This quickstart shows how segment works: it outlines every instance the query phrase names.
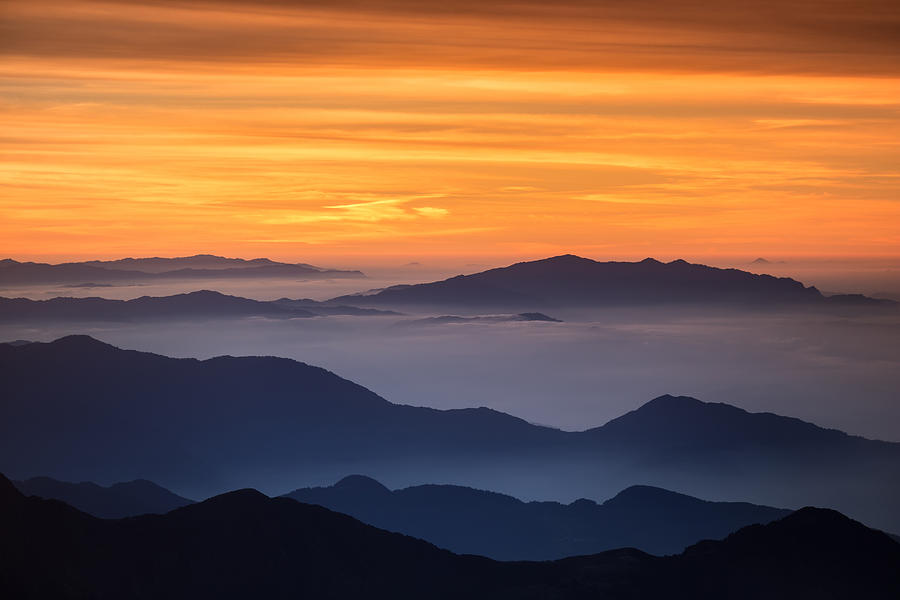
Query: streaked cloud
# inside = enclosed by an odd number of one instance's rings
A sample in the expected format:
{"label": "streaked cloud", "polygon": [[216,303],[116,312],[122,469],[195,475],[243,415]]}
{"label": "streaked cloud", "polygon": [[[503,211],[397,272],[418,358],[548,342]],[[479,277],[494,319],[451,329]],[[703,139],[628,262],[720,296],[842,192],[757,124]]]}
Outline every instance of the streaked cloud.
{"label": "streaked cloud", "polygon": [[883,0],[722,3],[566,0],[552,5],[531,1],[421,3],[404,0],[213,2],[12,0],[0,6],[0,109],[5,125],[0,137],[0,254],[16,256],[215,252],[252,255],[274,239],[305,256],[311,240],[326,252],[356,256],[433,252],[505,255],[566,251],[645,255],[661,247],[686,255],[746,252],[888,254],[900,252],[896,223],[900,222],[900,5]]}

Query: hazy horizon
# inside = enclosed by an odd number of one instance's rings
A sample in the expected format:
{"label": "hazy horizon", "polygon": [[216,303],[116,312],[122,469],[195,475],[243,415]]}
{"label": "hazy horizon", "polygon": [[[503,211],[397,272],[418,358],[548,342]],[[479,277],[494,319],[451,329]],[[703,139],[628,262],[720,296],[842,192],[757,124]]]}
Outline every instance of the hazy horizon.
{"label": "hazy horizon", "polygon": [[[324,300],[341,295],[399,284],[424,283],[542,258],[574,252],[559,251],[555,254],[507,257],[456,258],[444,257],[425,259],[413,256],[401,257],[389,261],[379,258],[354,257],[360,260],[319,261],[306,255],[289,256],[226,256],[230,258],[263,258],[292,263],[310,263],[320,267],[348,270],[361,270],[367,275],[366,279],[330,279],[299,281],[289,281],[283,278],[264,281],[207,280],[195,284],[189,281],[104,286],[93,288],[62,287],[58,285],[6,286],[0,280],[0,295],[13,295],[37,299],[58,296],[80,297],[97,295],[119,299],[126,299],[147,295],[166,295],[206,289],[262,300],[270,300],[285,297]],[[856,293],[900,301],[900,257],[795,256],[705,257],[657,254],[645,256],[625,256],[581,255],[594,260],[636,262],[648,257],[667,262],[680,259],[721,268],[734,268],[751,272],[791,278],[816,287],[825,294]],[[30,257],[32,262],[60,263],[150,257],[137,255],[47,257]],[[196,252],[191,254],[163,256],[167,258],[215,253],[209,252]],[[8,256],[25,263],[27,257]],[[764,264],[754,263],[759,258],[766,260]]]}
{"label": "hazy horizon", "polygon": [[178,357],[208,358],[225,354],[283,356],[320,366],[373,390],[393,403],[442,408],[490,407],[539,424],[571,430],[594,428],[662,394],[687,395],[709,402],[724,402],[755,412],[763,411],[801,418],[821,426],[877,439],[900,441],[900,409],[895,400],[900,385],[900,316],[895,314],[852,317],[841,315],[758,314],[699,307],[693,310],[647,309],[614,309],[595,314],[565,311],[550,316],[575,317],[563,323],[475,323],[409,327],[395,325],[415,317],[323,317],[311,319],[273,320],[261,318],[142,324],[115,323],[32,326],[0,325],[0,340],[50,341],[67,334],[84,333],[118,346]]}

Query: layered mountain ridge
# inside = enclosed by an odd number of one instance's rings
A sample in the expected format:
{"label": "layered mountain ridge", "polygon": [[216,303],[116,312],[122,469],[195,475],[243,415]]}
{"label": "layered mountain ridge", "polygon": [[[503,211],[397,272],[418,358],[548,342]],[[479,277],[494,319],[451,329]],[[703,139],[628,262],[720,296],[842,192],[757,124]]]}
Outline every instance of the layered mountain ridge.
{"label": "layered mountain ridge", "polygon": [[223,294],[209,289],[160,297],[144,296],[129,300],[120,300],[91,297],[84,298],[58,297],[45,300],[33,300],[25,298],[0,298],[0,322],[33,323],[113,321],[158,321],[192,319],[197,320],[252,317],[281,318],[304,318],[322,316],[345,315],[363,316],[398,315],[397,312],[320,302],[308,299],[294,300],[284,298],[273,301],[263,301]]}
{"label": "layered mountain ridge", "polygon": [[702,539],[717,539],[751,523],[765,523],[784,517],[792,511],[744,503],[709,502],[651,486],[631,486],[601,504],[583,498],[568,504],[554,502],[524,502],[507,495],[460,486],[431,484],[392,490],[372,478],[355,475],[343,478],[332,486],[299,489],[285,495],[299,501],[322,506],[354,517],[373,526],[419,538],[458,553],[483,555],[500,560],[548,560],[627,547],[658,555],[673,554]]}
{"label": "layered mountain ridge", "polygon": [[101,486],[92,482],[83,482],[75,483],[59,481],[48,477],[33,477],[23,481],[12,482],[23,495],[60,500],[84,512],[100,518],[121,518],[146,514],[162,514],[193,503],[190,499],[184,498],[148,480],[138,480],[117,483],[110,486]]}
{"label": "layered mountain ridge", "polygon": [[792,598],[812,593],[821,598],[895,598],[900,591],[900,544],[833,511],[805,508],[773,523],[744,528],[719,541],[704,541],[675,556],[658,559],[630,548],[552,562],[498,562],[475,556],[457,555],[413,538],[380,530],[338,513],[285,498],[270,498],[252,489],[237,490],[163,515],[150,515],[120,520],[99,520],[59,502],[25,497],[0,475],[0,560],[0,591],[6,597],[71,599],[78,598],[267,598],[326,597],[338,600],[354,598],[556,598],[560,599],[605,598]]}
{"label": "layered mountain ridge", "polygon": [[404,307],[423,306],[457,308],[501,308],[507,311],[614,306],[637,306],[706,304],[731,306],[804,306],[849,304],[854,305],[892,305],[896,303],[857,296],[826,297],[818,290],[789,278],[755,274],[735,269],[724,269],[678,260],[666,263],[650,258],[637,262],[601,262],[569,254],[538,260],[518,263],[508,266],[434,282],[390,287],[373,293],[341,296],[332,301],[365,306],[389,306]]}
{"label": "layered mountain ridge", "polygon": [[636,483],[655,486],[713,500],[735,500],[791,508],[807,505],[830,506],[887,531],[900,531],[900,444],[863,439],[789,418],[665,395],[606,425],[581,432],[569,432],[533,425],[513,416],[485,408],[444,410],[393,404],[369,390],[325,370],[291,360],[272,357],[220,357],[206,360],[178,359],[116,348],[86,336],[70,336],[51,343],[0,344],[0,383],[6,401],[0,405],[0,469],[20,478],[40,474],[64,480],[122,481],[145,477],[189,497],[206,497],[221,490],[249,484],[279,492],[292,485],[336,480],[350,472],[364,472],[395,488],[437,481],[502,492],[521,498],[540,499],[549,488],[559,500],[608,497]]}
{"label": "layered mountain ridge", "polygon": [[201,254],[187,257],[165,258],[131,258],[109,261],[90,261],[55,264],[16,261],[10,258],[0,260],[0,286],[55,284],[99,284],[113,282],[150,282],[181,279],[220,279],[281,278],[285,277],[307,279],[365,277],[362,271],[327,269],[303,263],[283,263],[264,258],[248,260]]}

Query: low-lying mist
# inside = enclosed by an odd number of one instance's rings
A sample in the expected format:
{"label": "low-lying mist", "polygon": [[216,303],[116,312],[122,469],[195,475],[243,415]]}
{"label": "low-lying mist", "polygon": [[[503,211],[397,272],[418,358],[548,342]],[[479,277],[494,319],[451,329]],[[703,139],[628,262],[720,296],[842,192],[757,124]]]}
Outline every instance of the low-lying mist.
{"label": "low-lying mist", "polygon": [[752,411],[771,411],[868,437],[896,441],[900,436],[900,313],[873,314],[770,313],[698,309],[686,310],[606,310],[592,315],[551,314],[567,322],[470,322],[400,327],[397,323],[414,317],[330,317],[284,320],[253,319],[145,324],[109,323],[36,327],[0,325],[0,340],[28,339],[45,342],[70,333],[86,333],[120,347],[155,352],[171,356],[205,358],[224,354],[285,356],[326,368],[373,390],[394,403],[446,408],[487,406],[536,423],[575,431],[598,426],[664,393],[691,395],[706,401],[726,402]]}

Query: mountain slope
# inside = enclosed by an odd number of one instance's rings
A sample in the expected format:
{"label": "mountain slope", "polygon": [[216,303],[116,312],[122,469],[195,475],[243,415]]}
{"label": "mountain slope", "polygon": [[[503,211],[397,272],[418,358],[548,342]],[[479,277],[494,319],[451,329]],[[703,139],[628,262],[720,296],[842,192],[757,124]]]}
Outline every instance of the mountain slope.
{"label": "mountain slope", "polygon": [[857,592],[870,599],[893,598],[900,592],[900,546],[884,535],[827,510],[805,509],[767,526],[743,529],[722,542],[706,542],[679,556],[660,559],[629,549],[547,563],[498,563],[485,558],[456,555],[415,539],[379,530],[337,513],[284,498],[270,499],[253,490],[239,490],[160,516],[151,515],[116,521],[100,521],[62,503],[22,497],[4,477],[0,479],[0,592],[5,597],[26,598],[271,598],[469,598],[566,599],[599,598],[715,598],[802,597],[802,591],[819,588],[817,598],[846,598]]}
{"label": "mountain slope", "polygon": [[[48,344],[34,343],[23,346],[0,345],[0,377],[6,402],[0,404],[0,461],[7,472],[26,475],[42,473],[62,479],[121,480],[143,476],[175,488],[171,482],[190,482],[208,486],[221,477],[229,485],[240,482],[239,472],[264,464],[279,472],[313,473],[322,468],[333,478],[333,469],[366,455],[374,460],[423,463],[450,448],[453,462],[472,460],[476,455],[536,454],[567,436],[560,431],[532,426],[522,420],[487,409],[439,410],[391,404],[368,390],[317,367],[274,357],[220,357],[202,361],[120,350],[86,336],[69,336]],[[194,494],[201,496],[216,488],[206,487]],[[410,451],[421,452],[421,460],[409,455]]]}
{"label": "mountain slope", "polygon": [[147,480],[139,480],[117,483],[106,488],[91,482],[72,483],[60,481],[47,477],[35,477],[24,481],[13,482],[17,489],[26,496],[37,496],[43,498],[60,500],[84,512],[100,518],[120,518],[145,514],[162,514],[189,504],[193,502]]}
{"label": "mountain slope", "polygon": [[561,307],[622,306],[676,304],[706,304],[748,306],[767,306],[827,304],[828,300],[815,287],[807,287],[795,280],[751,273],[735,269],[721,269],[679,260],[663,263],[649,258],[639,262],[600,262],[572,255],[563,255],[423,284],[391,287],[369,295],[341,296],[333,301],[367,306],[430,306],[464,308],[502,308],[508,312]]}
{"label": "mountain slope", "polygon": [[203,497],[244,484],[280,492],[289,486],[334,481],[349,472],[365,472],[397,488],[439,480],[529,498],[575,499],[608,497],[631,485],[646,484],[715,500],[736,500],[792,508],[813,504],[832,507],[887,531],[900,531],[900,444],[868,440],[777,415],[753,414],[730,406],[665,395],[602,427],[580,432],[566,432],[530,424],[510,415],[483,408],[446,411],[393,404],[364,388],[317,367],[274,357],[220,357],[202,361],[121,350],[85,336],[70,336],[51,343],[0,346],[0,469],[22,479],[39,474],[67,480],[119,481],[145,477],[189,497]]}
{"label": "mountain slope", "polygon": [[668,570],[682,594],[698,597],[759,598],[876,598],[895,593],[900,582],[900,546],[884,533],[865,528],[835,511],[811,508],[804,508],[781,520],[764,525],[749,526],[736,532],[720,542],[704,541],[690,548]]}
{"label": "mountain slope", "polygon": [[673,554],[702,539],[720,538],[748,524],[768,522],[786,516],[791,511],[744,503],[714,503],[648,486],[632,486],[602,504],[582,499],[566,505],[555,502],[523,502],[509,496],[460,486],[442,485],[425,485],[391,491],[373,479],[361,476],[350,476],[329,487],[297,489],[286,496],[302,502],[320,505],[352,516],[374,526],[420,538],[455,552],[482,555],[501,560],[547,560],[582,554],[591,554],[622,547],[633,547],[652,554]]}

